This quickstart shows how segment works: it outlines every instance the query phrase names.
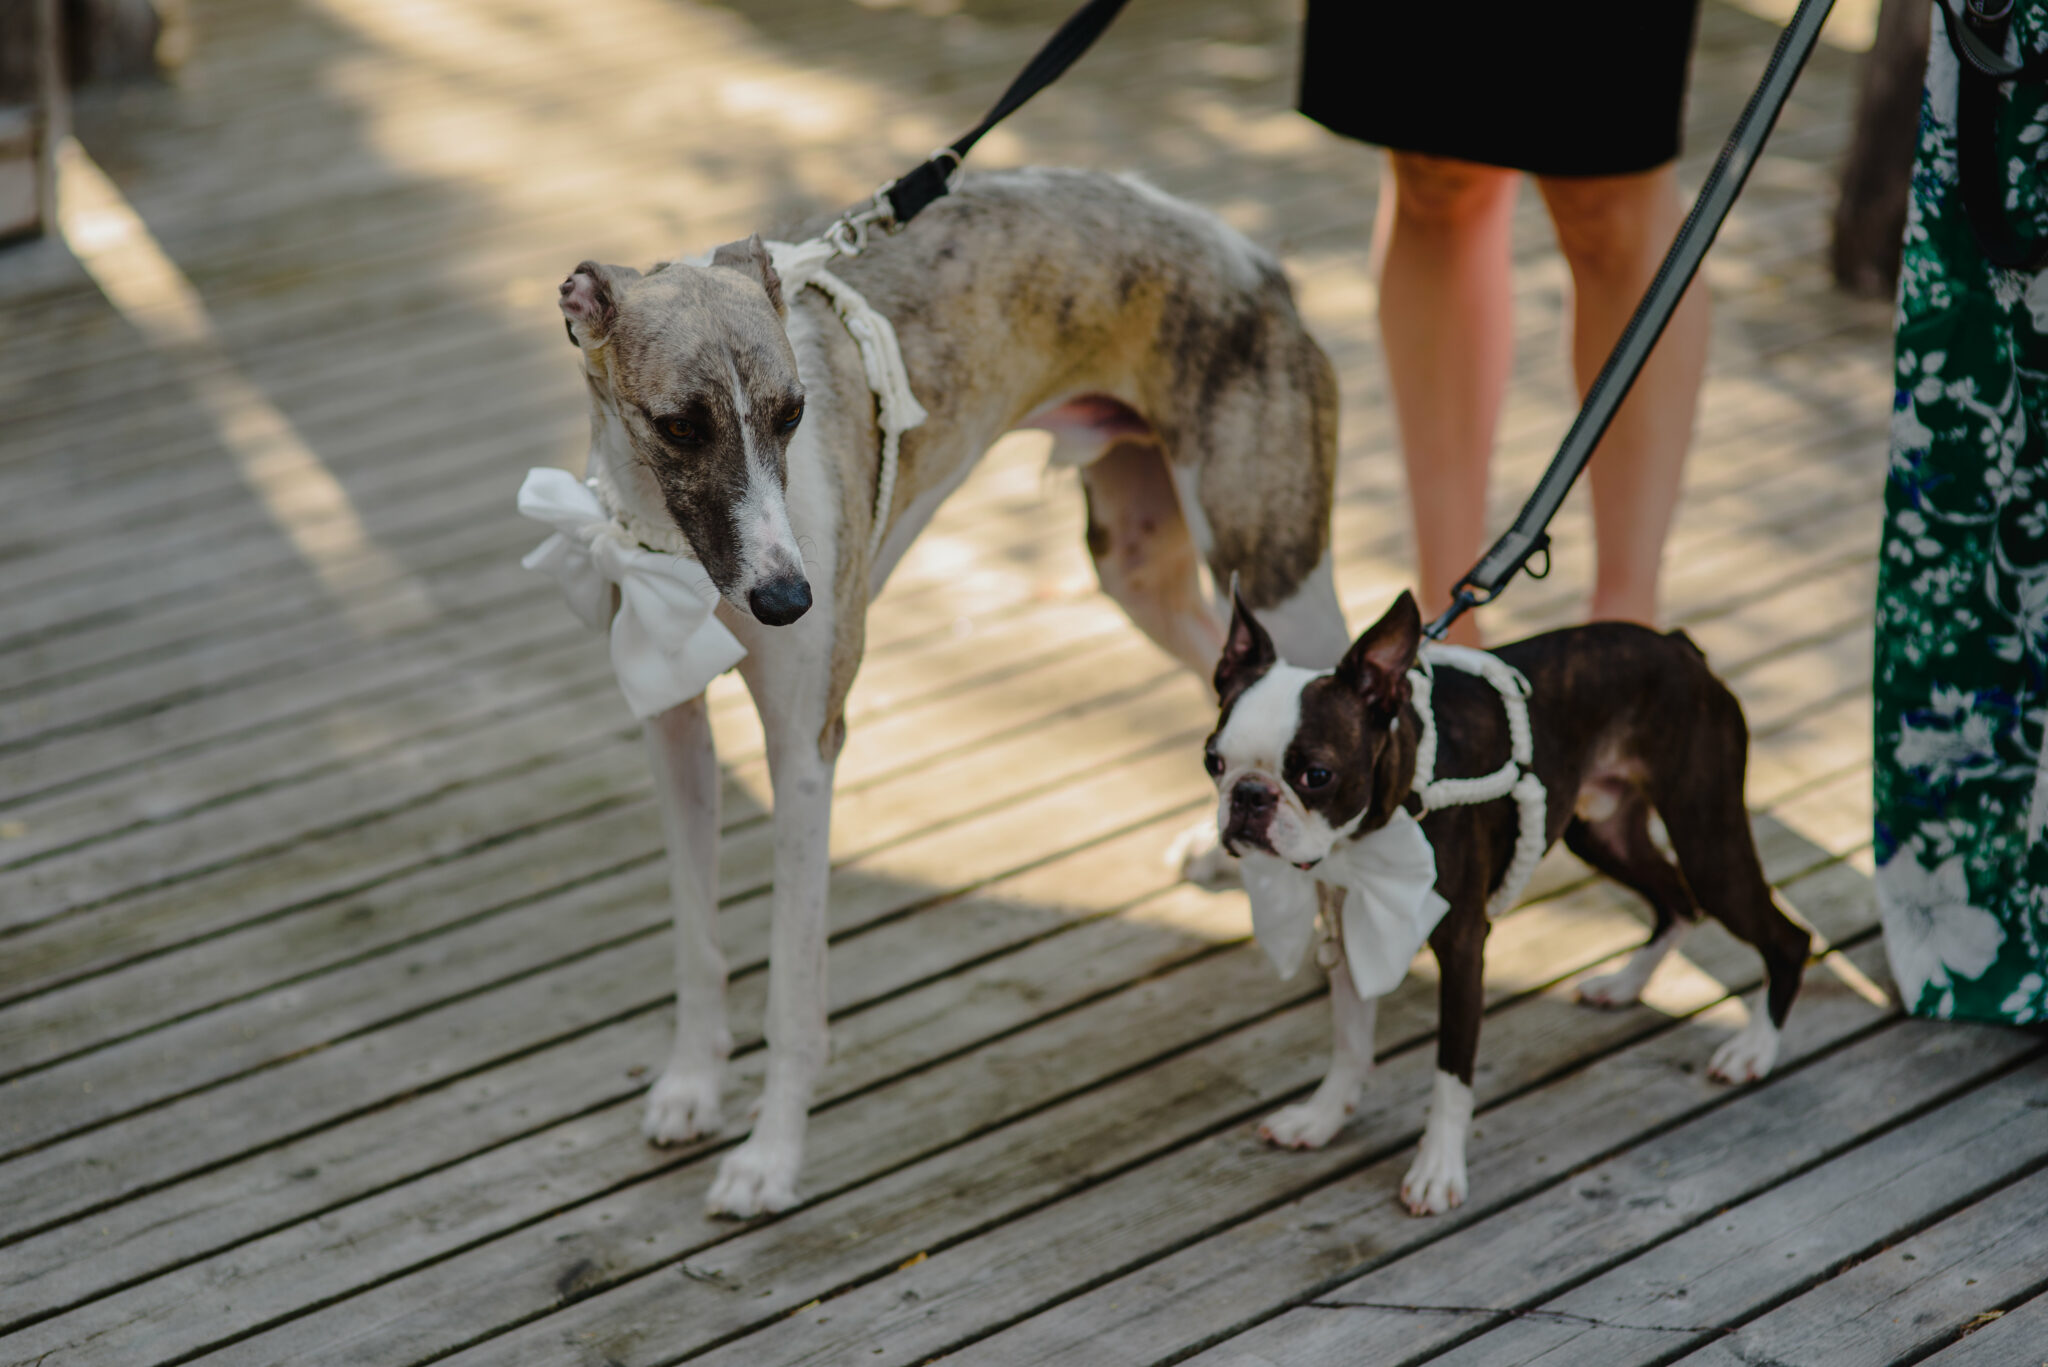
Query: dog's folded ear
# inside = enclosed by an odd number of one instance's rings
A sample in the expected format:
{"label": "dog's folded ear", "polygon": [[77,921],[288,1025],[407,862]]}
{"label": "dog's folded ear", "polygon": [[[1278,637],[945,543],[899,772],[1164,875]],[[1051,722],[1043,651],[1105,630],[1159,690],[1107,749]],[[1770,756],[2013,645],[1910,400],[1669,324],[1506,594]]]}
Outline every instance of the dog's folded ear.
{"label": "dog's folded ear", "polygon": [[1220,705],[1227,706],[1268,671],[1277,661],[1277,653],[1270,637],[1253,615],[1249,606],[1233,584],[1233,614],[1228,635],[1214,674],[1214,684]]}
{"label": "dog's folded ear", "polygon": [[617,316],[616,288],[625,281],[638,277],[639,272],[629,267],[609,266],[586,260],[578,265],[559,287],[559,303],[567,324],[570,340],[579,345],[596,345],[604,340]]}
{"label": "dog's folded ear", "polygon": [[757,280],[762,286],[778,316],[786,316],[780,278],[774,267],[768,250],[759,234],[755,233],[746,239],[722,245],[715,249],[711,259],[711,266],[738,270]]}
{"label": "dog's folded ear", "polygon": [[1413,595],[1404,590],[1383,617],[1358,638],[1337,668],[1336,677],[1382,716],[1392,717],[1408,702],[1411,691],[1407,676],[1415,664],[1421,643],[1422,621]]}

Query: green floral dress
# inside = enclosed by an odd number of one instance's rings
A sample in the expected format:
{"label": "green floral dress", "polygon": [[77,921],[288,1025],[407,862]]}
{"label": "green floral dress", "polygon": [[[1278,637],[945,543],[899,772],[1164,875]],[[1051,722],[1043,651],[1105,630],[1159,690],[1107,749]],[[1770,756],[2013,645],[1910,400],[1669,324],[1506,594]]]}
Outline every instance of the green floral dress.
{"label": "green floral dress", "polygon": [[[1909,1008],[1920,1015],[2027,1023],[2048,1019],[2048,761],[2042,738],[2048,719],[2048,270],[2031,275],[1996,268],[1981,255],[1959,196],[1955,139],[1956,60],[1935,23],[1905,241],[1895,343],[1896,382],[1876,623],[1874,789],[1878,901],[1893,973]],[[1999,162],[2008,168],[2010,221],[2023,234],[2048,234],[2048,86],[2019,86],[2000,121]],[[2021,0],[2015,26],[2024,52],[2048,48],[2048,0]]]}

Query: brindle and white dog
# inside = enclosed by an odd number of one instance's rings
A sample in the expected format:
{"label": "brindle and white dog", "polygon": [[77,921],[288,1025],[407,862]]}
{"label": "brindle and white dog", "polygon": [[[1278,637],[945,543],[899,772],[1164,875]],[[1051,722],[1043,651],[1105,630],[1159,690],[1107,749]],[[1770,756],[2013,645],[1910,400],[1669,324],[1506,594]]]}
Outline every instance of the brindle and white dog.
{"label": "brindle and white dog", "polygon": [[[825,969],[829,815],[846,698],[862,656],[865,611],[915,536],[998,436],[1025,425],[1056,433],[1055,459],[1079,467],[1088,505],[1087,540],[1103,587],[1155,641],[1206,679],[1217,661],[1225,626],[1199,576],[1237,583],[1289,660],[1332,666],[1349,643],[1332,584],[1329,532],[1335,459],[1336,387],[1328,360],[1303,328],[1277,262],[1211,216],[1130,179],[1078,172],[1030,170],[968,177],[904,229],[831,268],[893,322],[926,423],[906,433],[880,554],[867,559],[879,462],[876,409],[855,344],[816,290],[785,295],[759,237],[719,248],[706,268],[672,263],[649,272],[585,262],[561,286],[561,306],[582,356],[592,406],[593,452],[636,517],[680,530],[721,594],[720,616],[750,652],[739,668],[763,721],[774,799],[774,870],[765,1088],[752,1136],[726,1157],[708,1195],[711,1209],[741,1217],[793,1205],[812,1090],[827,1057]],[[716,1129],[727,1050],[723,961],[715,933],[719,774],[701,697],[645,724],[668,846],[677,937],[678,1029],[673,1054],[647,1100],[645,1134],[666,1145]]]}

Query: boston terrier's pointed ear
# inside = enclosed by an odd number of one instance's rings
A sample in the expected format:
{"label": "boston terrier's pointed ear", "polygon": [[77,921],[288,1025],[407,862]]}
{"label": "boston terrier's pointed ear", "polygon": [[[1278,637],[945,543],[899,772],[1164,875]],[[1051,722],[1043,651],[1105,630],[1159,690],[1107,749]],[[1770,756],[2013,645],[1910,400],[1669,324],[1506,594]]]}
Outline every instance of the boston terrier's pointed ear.
{"label": "boston terrier's pointed ear", "polygon": [[629,267],[609,266],[586,260],[578,265],[559,287],[559,303],[567,325],[570,340],[579,345],[596,345],[604,340],[617,316],[616,287],[639,276],[639,272]]}
{"label": "boston terrier's pointed ear", "polygon": [[1214,674],[1214,685],[1221,705],[1227,705],[1265,674],[1277,661],[1277,654],[1270,637],[1253,615],[1250,608],[1233,584],[1233,614],[1228,635]]}
{"label": "boston terrier's pointed ear", "polygon": [[759,234],[755,233],[746,239],[722,245],[715,249],[711,259],[711,266],[740,270],[762,285],[772,306],[779,316],[786,316],[780,278],[773,265],[767,248]]}
{"label": "boston terrier's pointed ear", "polygon": [[1391,717],[1408,701],[1411,689],[1406,676],[1415,664],[1421,643],[1422,623],[1413,595],[1404,590],[1383,617],[1357,639],[1335,671],[1337,679],[1365,700],[1377,712]]}

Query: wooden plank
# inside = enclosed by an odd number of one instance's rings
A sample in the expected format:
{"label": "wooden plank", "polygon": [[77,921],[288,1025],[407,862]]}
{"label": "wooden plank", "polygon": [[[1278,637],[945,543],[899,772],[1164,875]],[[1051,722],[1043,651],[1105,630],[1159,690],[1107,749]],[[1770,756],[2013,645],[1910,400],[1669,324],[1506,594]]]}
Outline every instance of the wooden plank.
{"label": "wooden plank", "polygon": [[[876,1089],[883,1078],[814,1117],[809,1187],[821,1191],[871,1173],[1153,1056],[1302,993],[1275,982],[1250,953],[1205,958],[1183,971],[991,1044],[976,1060],[914,1073]],[[312,1276],[334,1295],[359,1285],[357,1258],[407,1261],[468,1242],[414,1218],[424,1198],[446,1219],[465,1209],[509,1204],[530,1219],[563,1198],[530,1182],[536,1171],[554,1172],[557,1161],[532,1143],[511,1154],[485,1150],[445,1192],[410,1190],[403,1201],[383,1197],[232,1252],[131,1296],[126,1293],[32,1328],[5,1345],[16,1354],[53,1350],[52,1364],[68,1359],[65,1345],[149,1344],[152,1351],[197,1349],[241,1328],[254,1328],[304,1307]],[[665,1227],[697,1234],[733,1229],[700,1213],[711,1158],[701,1143],[676,1156],[651,1153],[638,1138],[630,1108],[615,1104],[603,1112],[601,1134],[586,1117],[564,1127],[588,1145],[630,1158],[628,1174],[652,1171],[672,1192],[659,1203]],[[1213,1011],[1159,1011],[1158,993],[1209,991]],[[195,1301],[190,1288],[203,1282],[237,1287],[229,1309]],[[924,1057],[955,1046],[945,1031],[911,1031]],[[545,1224],[538,1227],[550,1256],[578,1251]],[[1116,1030],[1082,1051],[1083,1031],[1106,1026]],[[566,1192],[602,1195],[565,1174]],[[743,1121],[724,1136],[722,1149],[744,1132]],[[530,1232],[513,1241],[519,1249],[532,1249]],[[571,1219],[597,1218],[586,1204]],[[978,985],[947,980],[953,992]],[[566,1135],[548,1136],[559,1151]],[[608,1187],[620,1180],[615,1161]]]}
{"label": "wooden plank", "polygon": [[[233,1077],[257,1060],[286,1057],[319,1038],[290,1041],[295,1032],[274,1027],[258,1032],[237,1011],[228,1017],[192,1017],[185,1025],[0,1085],[0,1109],[20,1117],[9,1124],[8,1147],[44,1142],[71,1129],[223,1077]],[[999,809],[1019,794],[1004,790],[1014,783],[1025,793],[1059,779],[1062,762],[1075,779],[1106,763],[1113,766],[1153,743],[1140,722],[1157,720],[1163,700],[1147,699],[1138,705],[1080,716],[1012,738],[1009,743],[954,758],[879,786],[869,801],[853,801],[840,825],[841,852],[851,858],[941,826],[963,814],[958,799],[961,776],[981,776],[986,807]],[[506,953],[525,966],[573,956],[622,934],[658,934],[666,919],[666,899],[658,871],[638,878],[627,897],[632,922],[605,932],[583,915],[549,918],[550,908],[521,913],[509,924],[495,920],[481,928],[481,945],[440,944],[434,957],[445,963],[435,988],[457,997],[470,988],[456,985],[471,972],[482,972],[486,982],[507,969],[485,967]],[[289,994],[297,1010],[322,1000],[324,983],[308,984],[302,978]],[[260,1021],[275,1008],[257,1002],[246,1014]],[[408,958],[418,960],[424,946],[408,944]],[[452,955],[464,967],[457,973],[444,962]],[[1189,678],[1184,690],[1196,696],[1200,686]],[[369,969],[370,978],[389,970],[379,964]],[[165,1067],[164,1056],[187,1061]]]}
{"label": "wooden plank", "polygon": [[1694,1367],[1746,1367],[1760,1360],[1796,1360],[1804,1367],[1862,1367],[1866,1364],[1915,1362],[1930,1349],[1946,1345],[1983,1310],[1997,1308],[2014,1298],[2038,1294],[2043,1286],[2042,1248],[2048,1247],[2048,1172],[2037,1172],[1983,1198],[1961,1212],[1883,1250],[1831,1280],[1680,1361]]}
{"label": "wooden plank", "polygon": [[[1635,937],[1640,932],[1635,931],[1633,921],[1623,918],[1616,927],[1624,944]],[[94,1218],[91,1224],[98,1224],[108,1219],[119,1220],[130,1207],[123,1207]],[[1542,933],[1529,936],[1532,943],[1547,944],[1554,940],[1556,932],[1553,928]],[[162,1227],[161,1211],[143,1226],[148,1231],[159,1231]],[[418,1197],[407,1197],[406,1209],[412,1210],[417,1201]],[[159,1198],[147,1198],[138,1204],[147,1207]],[[95,1266],[104,1266],[107,1260],[104,1256],[95,1262]],[[473,1198],[464,1195],[460,1199],[466,1202]],[[350,1247],[354,1247],[353,1234],[350,1238]],[[244,1203],[236,1202],[237,1208],[241,1208]],[[216,1203],[208,1202],[206,1206],[210,1208]],[[525,1095],[523,1088],[519,1094]],[[173,1193],[165,1193],[166,1198]]]}
{"label": "wooden plank", "polygon": [[[0,1237],[36,1228],[174,1179],[203,1163],[305,1132],[325,1118],[353,1114],[379,1096],[391,1100],[437,1080],[444,1081],[607,1018],[617,982],[638,981],[643,1010],[666,998],[667,959],[631,945],[575,961],[550,982],[544,1004],[524,1009],[514,1003],[537,993],[499,992],[497,1013],[484,1021],[465,1011],[412,1018],[393,1029],[295,1059],[290,1067],[307,1081],[284,1090],[274,1077],[255,1075],[0,1164]],[[979,884],[1135,822],[1185,808],[1186,754],[1177,747],[1173,753],[1119,766],[1069,786],[918,837],[846,866],[837,880],[830,910],[834,929],[843,930]],[[725,841],[720,883],[732,901],[765,885],[769,844],[766,829],[756,826]],[[402,1072],[392,1072],[392,1059],[412,1061]]]}
{"label": "wooden plank", "polygon": [[[636,1117],[648,1063],[664,1057],[671,1027],[666,1009],[636,1013],[482,1075],[255,1154],[24,1242],[0,1298],[0,1324],[101,1294],[210,1252],[284,1229],[270,1247],[306,1249],[349,1231],[334,1251],[335,1276],[362,1275],[353,1261],[416,1254],[421,1237],[453,1249],[482,1230],[502,1228],[706,1153],[706,1145],[656,1152],[639,1140]],[[943,1058],[983,1037],[1014,1031],[1137,978],[1185,966],[1245,930],[1242,904],[1165,889],[1157,866],[1131,858],[1131,840],[1157,836],[1145,830],[840,942],[832,993],[839,1047],[821,1100],[847,1097]],[[734,982],[735,1016],[744,1029],[735,1067],[740,1086],[759,1084],[758,1019],[766,983],[758,965],[766,927],[754,925],[735,947],[749,960]],[[483,1172],[529,1173],[476,1206]],[[918,1143],[914,1116],[904,1116],[900,1143]],[[130,1309],[165,1290],[129,1297]],[[745,1129],[738,1115],[726,1142]],[[325,1210],[319,1223],[294,1224]]]}
{"label": "wooden plank", "polygon": [[2048,1354],[2040,1346],[2048,1341],[2048,1294],[2038,1294],[1990,1318],[1994,1311],[1982,1311],[1957,1342],[1924,1360],[1928,1367],[2038,1367],[2048,1367]]}
{"label": "wooden plank", "polygon": [[[1717,1217],[1725,1201],[1766,1188],[1830,1151],[1891,1152],[1867,1140],[1897,1120],[1898,1108],[1927,1105],[1977,1083],[2027,1052],[2026,1042],[1985,1030],[1966,1040],[1925,1026],[1899,1025],[1868,1035],[1765,1088],[1751,1090],[1589,1168],[1569,1174],[1519,1161],[1520,1192],[1491,1194],[1445,1238],[1432,1221],[1417,1223],[1387,1199],[1376,1207],[1337,1208],[1319,1191],[1145,1266],[948,1356],[967,1364],[1148,1363],[1199,1347],[1291,1300],[1302,1307],[1192,1358],[1206,1367],[1267,1362],[1279,1367],[1433,1361],[1460,1365],[1534,1362],[1540,1344],[1585,1331],[1583,1297],[1557,1301],[1517,1317],[1470,1312],[1477,1306],[1520,1307],[1621,1253]],[[1949,1123],[1932,1153],[1953,1156],[1959,1149],[1987,1158],[1986,1177],[1973,1185],[1958,1172],[1948,1188],[1976,1186],[2027,1161],[2009,1153],[2039,1075],[2018,1086],[1989,1085],[2003,1106],[1956,1100],[1968,1118],[2007,1125],[2007,1152]],[[1655,1325],[1711,1322],[1691,1280],[1645,1311],[1607,1310],[1601,1320]],[[1638,1107],[1634,1082],[1608,1074],[1606,1096],[1585,1099],[1596,1112],[1623,1112]],[[1362,1259],[1378,1270],[1317,1296],[1314,1289]],[[1685,1339],[1654,1333],[1636,1335],[1637,1344],[1668,1353]],[[783,1350],[756,1357],[762,1364],[825,1360],[815,1349],[809,1357]],[[1496,1332],[1438,1358],[1436,1352],[1495,1322]],[[1492,1116],[1488,1129],[1526,1125],[1512,1106]],[[1603,1130],[1662,1119],[1654,1112],[1605,1120]],[[1038,1262],[1019,1251],[1000,1268],[1022,1275]],[[1380,1164],[1382,1196],[1406,1154]],[[1533,1096],[1516,1105],[1535,1116],[1557,1113]],[[2024,1147],[2030,1154],[2048,1149],[2048,1136],[2035,1135]],[[1546,1364],[1610,1362],[1593,1353]],[[1868,1174],[1873,1188],[1894,1174],[1887,1168]],[[1488,1343],[1503,1350],[1499,1358],[1473,1354]],[[1695,1274],[1714,1264],[1682,1263]]]}
{"label": "wooden plank", "polygon": [[[1531,1027],[1588,1041],[1621,1017],[1572,1007],[1517,1024],[1489,1022],[1474,1085],[1483,1107],[1471,1150],[1474,1177],[1498,1173],[1492,1198],[1480,1187],[1462,1211],[1423,1223],[1409,1218],[1394,1199],[1435,1062],[1427,1053],[1383,1059],[1369,1104],[1330,1148],[1313,1154],[1274,1154],[1248,1131],[1219,1138],[1215,1153],[1199,1162],[1164,1165],[1072,1207],[1045,1211],[911,1268],[832,1298],[827,1328],[801,1315],[734,1344],[711,1361],[777,1363],[830,1361],[832,1344],[880,1346],[887,1361],[922,1361],[1060,1301],[1018,1345],[1000,1339],[969,1352],[974,1361],[1025,1362],[1065,1345],[1085,1363],[1154,1362],[1232,1322],[1247,1301],[1334,1280],[1349,1264],[1426,1241],[1639,1136],[1727,1098],[1702,1077],[1706,1024],[1740,1017],[1731,1003],[1676,1031],[1648,1030],[1649,1044],[1602,1059],[1607,1049],[1586,1048],[1571,1059],[1585,1068],[1524,1074],[1515,1065]],[[1744,949],[1711,942],[1692,957],[1707,969],[1661,976],[1631,1015],[1647,1024],[1662,1012],[1688,1017],[1745,985]],[[1892,1014],[1817,974],[1810,1019],[1795,1018],[1799,1058],[1862,1031]],[[1185,1247],[1157,1268],[1113,1281],[1153,1254]],[[1564,1073],[1562,1081],[1521,1096],[1540,1079]],[[1293,1199],[1285,1214],[1242,1223]],[[1201,1191],[1201,1202],[1176,1201],[1175,1192]],[[1567,1002],[1555,987],[1539,1001]],[[1941,1069],[1929,1070],[1932,1085],[1945,1085]],[[1875,966],[1875,945],[1857,956]]]}
{"label": "wooden plank", "polygon": [[[1221,1112],[1185,1144],[1169,1144],[1175,1129],[1143,1102],[1138,1087],[1177,1075],[1185,1060],[1167,1062],[1119,1087],[1087,1109],[1061,1108],[945,1155],[943,1167],[915,1166],[837,1200],[817,1203],[763,1231],[734,1239],[699,1260],[758,1296],[712,1295],[659,1278],[632,1281],[477,1346],[456,1361],[511,1363],[559,1359],[566,1348],[578,1360],[663,1361],[690,1346],[713,1343],[738,1330],[769,1328],[769,1345],[829,1318],[827,1341],[860,1343],[863,1358],[872,1354],[860,1331],[879,1319],[904,1326],[910,1337],[894,1346],[896,1360],[920,1360],[973,1325],[986,1326],[1018,1297],[1036,1303],[1053,1289],[1100,1274],[1080,1249],[1100,1243],[1114,1257],[1115,1228],[1152,1247],[1293,1194],[1366,1155],[1407,1149],[1435,1066],[1430,1050],[1412,1047],[1433,1015],[1433,984],[1413,977],[1381,1006],[1383,1062],[1376,1082],[1381,1108],[1360,1119],[1360,1134],[1318,1154],[1277,1154],[1259,1144],[1248,1122],[1315,1079],[1324,1042],[1314,1033],[1296,1033],[1290,1048],[1252,1075],[1232,1068]],[[1494,1034],[1499,1043],[1474,1086],[1486,1102],[1512,1096],[1538,1079],[1657,1032],[1645,1017],[1588,1013],[1569,1004],[1569,988],[1558,986],[1503,1006]],[[1040,1281],[987,1275],[972,1239],[954,1256],[942,1252],[1009,1214],[998,1236],[1004,1247],[1044,1248],[1057,1229],[1084,1224],[1094,1238],[1060,1245],[1064,1257],[1032,1265]],[[1571,963],[1569,928],[1542,924],[1559,910],[1547,904],[1515,914],[1501,929],[1526,919],[1537,962],[1500,958],[1506,980],[1542,979]],[[1075,1179],[1128,1169],[1080,1202],[1039,1209],[1076,1189]],[[1681,1009],[1699,1010],[1722,996],[1720,986],[1695,977]],[[743,1339],[709,1359],[761,1363],[764,1346]],[[892,1288],[870,1280],[921,1253],[931,1254]],[[828,1294],[831,1309],[785,1319],[787,1312]],[[1205,1068],[1202,1090],[1215,1093],[1220,1080]],[[1328,1016],[1317,1000],[1312,1025],[1325,1028]],[[376,1360],[358,1348],[338,1360]],[[1104,1191],[1133,1191],[1140,1193],[1110,1202]],[[1859,1003],[1858,1023],[1869,1022],[1871,1007]],[[1024,1173],[1011,1171],[1028,1154]]]}
{"label": "wooden plank", "polygon": [[[1705,1343],[1848,1264],[1880,1256],[1899,1235],[2006,1186],[2048,1157],[2048,1128],[2038,1123],[2048,1078],[2038,1059],[2022,1070],[2002,1077],[1735,1208],[1701,1219],[1686,1233],[1432,1361],[1458,1367],[1497,1364],[1604,1367],[1664,1360]],[[1522,1296],[1497,1285],[1479,1300],[1491,1304],[1519,1303]],[[1651,1241],[1626,1234],[1609,1242],[1609,1248],[1641,1247]],[[1353,1305],[1364,1298],[1363,1288],[1347,1288],[1338,1301]],[[1446,1341],[1449,1318],[1429,1330],[1432,1341]],[[1954,1028],[1915,1024],[1922,1034]],[[1889,1079],[1874,1089],[1891,1094]]]}

